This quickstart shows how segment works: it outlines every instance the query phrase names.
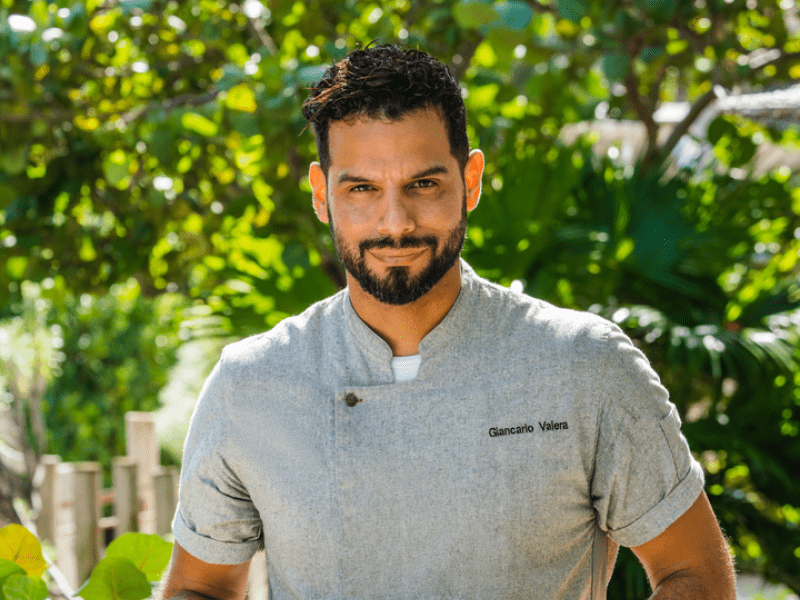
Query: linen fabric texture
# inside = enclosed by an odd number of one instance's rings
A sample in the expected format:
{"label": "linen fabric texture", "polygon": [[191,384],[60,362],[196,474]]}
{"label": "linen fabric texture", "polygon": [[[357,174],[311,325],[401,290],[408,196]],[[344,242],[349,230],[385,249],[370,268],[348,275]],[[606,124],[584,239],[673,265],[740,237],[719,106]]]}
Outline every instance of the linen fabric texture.
{"label": "linen fabric texture", "polygon": [[390,347],[356,315],[346,289],[275,326],[271,331],[227,346],[200,394],[185,443],[178,508],[172,525],[176,541],[193,556],[213,564],[237,564],[247,561],[260,547],[266,549],[270,599],[307,599],[576,599],[589,592],[593,532],[598,524],[616,544],[638,546],[656,537],[690,507],[703,489],[703,474],[680,431],[679,415],[645,356],[616,325],[593,314],[562,309],[481,279],[462,259],[462,289],[448,315],[419,343],[420,365],[416,380],[393,384]]}

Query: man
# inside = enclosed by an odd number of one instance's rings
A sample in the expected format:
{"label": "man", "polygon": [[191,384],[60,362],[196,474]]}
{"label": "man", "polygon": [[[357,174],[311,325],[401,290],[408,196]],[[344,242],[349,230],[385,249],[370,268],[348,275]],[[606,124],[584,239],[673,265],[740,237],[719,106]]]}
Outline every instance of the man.
{"label": "man", "polygon": [[303,107],[314,129],[320,161],[310,167],[314,211],[330,228],[338,256],[347,270],[348,288],[262,334],[227,347],[204,388],[191,423],[184,453],[180,500],[173,525],[176,545],[162,595],[226,600],[243,598],[250,557],[265,546],[271,599],[428,598],[601,598],[618,544],[630,546],[643,563],[658,599],[733,599],[733,571],[724,539],[703,490],[703,475],[680,432],[678,414],[644,356],[616,326],[596,316],[557,308],[482,280],[460,258],[468,212],[478,206],[484,158],[480,150],[469,151],[461,89],[443,65],[423,52],[380,46],[356,51],[330,69]]}

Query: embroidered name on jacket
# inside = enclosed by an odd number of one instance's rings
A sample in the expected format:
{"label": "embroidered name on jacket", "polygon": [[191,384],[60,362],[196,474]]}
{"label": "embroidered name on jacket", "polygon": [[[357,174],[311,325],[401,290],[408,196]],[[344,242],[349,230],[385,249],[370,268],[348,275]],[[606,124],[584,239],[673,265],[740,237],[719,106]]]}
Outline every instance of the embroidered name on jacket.
{"label": "embroidered name on jacket", "polygon": [[[535,426],[526,424],[518,427],[502,428],[497,428],[493,427],[489,429],[489,437],[495,437],[515,434],[528,433],[532,433],[536,431]],[[564,430],[569,429],[567,421],[558,422],[550,420],[552,421],[538,422],[541,431]]]}

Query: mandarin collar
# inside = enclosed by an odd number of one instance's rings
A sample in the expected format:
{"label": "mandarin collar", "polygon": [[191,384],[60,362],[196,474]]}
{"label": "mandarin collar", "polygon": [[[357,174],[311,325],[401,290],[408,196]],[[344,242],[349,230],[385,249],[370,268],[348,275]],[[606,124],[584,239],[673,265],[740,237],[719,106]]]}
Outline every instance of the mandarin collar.
{"label": "mandarin collar", "polygon": [[[419,342],[419,352],[423,360],[455,340],[465,329],[464,325],[477,296],[477,276],[474,271],[464,260],[460,258],[461,274],[461,287],[458,297],[442,321]],[[349,288],[345,288],[342,302],[344,314],[344,318],[350,332],[361,347],[367,352],[383,362],[390,362],[393,356],[390,346],[361,319],[352,306],[349,292]]]}

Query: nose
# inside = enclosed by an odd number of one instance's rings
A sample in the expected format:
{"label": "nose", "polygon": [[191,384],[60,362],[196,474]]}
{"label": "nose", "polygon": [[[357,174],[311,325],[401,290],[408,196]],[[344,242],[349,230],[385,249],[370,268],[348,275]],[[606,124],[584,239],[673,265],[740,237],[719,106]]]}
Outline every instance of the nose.
{"label": "nose", "polygon": [[402,193],[394,190],[389,190],[383,195],[382,204],[382,215],[378,225],[378,231],[380,235],[397,239],[412,232],[415,228],[415,224],[408,200],[404,198]]}

